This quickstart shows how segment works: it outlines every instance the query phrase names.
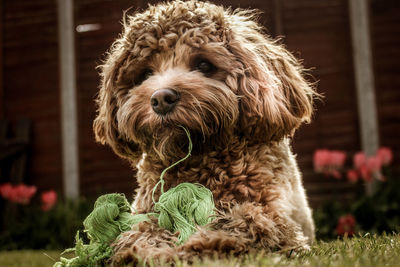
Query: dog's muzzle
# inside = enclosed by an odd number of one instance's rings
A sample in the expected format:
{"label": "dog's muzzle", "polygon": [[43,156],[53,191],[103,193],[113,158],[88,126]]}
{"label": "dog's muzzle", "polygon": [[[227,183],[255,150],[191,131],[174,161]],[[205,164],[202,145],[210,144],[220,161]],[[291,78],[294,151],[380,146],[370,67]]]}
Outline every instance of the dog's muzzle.
{"label": "dog's muzzle", "polygon": [[180,99],[179,93],[177,91],[167,88],[169,89],[162,89],[155,91],[152,95],[150,99],[150,101],[152,108],[157,114],[164,115],[171,111]]}

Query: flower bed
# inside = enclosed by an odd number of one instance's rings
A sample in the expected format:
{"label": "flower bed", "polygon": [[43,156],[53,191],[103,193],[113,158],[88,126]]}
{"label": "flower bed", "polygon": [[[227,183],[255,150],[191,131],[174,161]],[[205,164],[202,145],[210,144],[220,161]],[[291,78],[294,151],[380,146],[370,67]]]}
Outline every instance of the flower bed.
{"label": "flower bed", "polygon": [[23,184],[15,185],[7,184],[0,185],[0,189],[2,212],[2,216],[0,222],[1,229],[0,236],[0,250],[31,249],[60,249],[73,246],[76,231],[83,228],[82,222],[92,209],[93,205],[93,201],[89,201],[85,199],[81,199],[77,201],[58,201],[57,193],[53,190],[45,191],[38,193],[36,186],[30,186]]}
{"label": "flower bed", "polygon": [[[338,236],[352,236],[357,232],[371,232],[376,233],[398,231],[400,230],[400,183],[399,179],[391,174],[390,166],[393,156],[391,149],[382,146],[375,155],[369,156],[362,152],[354,153],[352,160],[352,168],[346,168],[346,162],[347,154],[343,151],[333,151],[325,149],[316,150],[314,154],[314,171],[328,178],[337,179],[342,179],[359,187],[360,189],[354,200],[350,203],[341,203],[335,198],[327,202],[314,212],[314,216],[317,228],[317,236],[320,238],[334,238]],[[374,183],[374,192],[370,195],[365,194],[365,186],[370,183]]]}

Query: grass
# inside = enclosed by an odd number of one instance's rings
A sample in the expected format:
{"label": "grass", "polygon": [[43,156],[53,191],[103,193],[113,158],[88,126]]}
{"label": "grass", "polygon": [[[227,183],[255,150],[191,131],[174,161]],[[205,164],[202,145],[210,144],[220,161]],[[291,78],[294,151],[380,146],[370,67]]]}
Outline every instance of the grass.
{"label": "grass", "polygon": [[[367,234],[363,236],[328,242],[318,241],[309,252],[304,252],[288,257],[275,253],[270,254],[260,253],[254,253],[240,257],[229,257],[225,259],[206,259],[203,261],[195,261],[192,266],[197,267],[209,267],[213,266],[224,267],[251,266],[289,266],[293,267],[308,266],[330,266],[334,267],[371,266],[400,266],[400,237],[398,234],[388,235],[384,234],[380,236],[372,235]],[[58,259],[59,255],[58,251],[4,251],[0,253],[0,266],[10,266],[35,267],[52,266],[55,261],[50,258]],[[176,265],[182,267],[189,265],[183,262],[178,262]]]}
{"label": "grass", "polygon": [[51,266],[55,263],[53,259],[58,259],[61,251],[50,251],[28,250],[23,250],[21,251],[0,251],[0,266],[9,267],[42,267]]}
{"label": "grass", "polygon": [[240,258],[235,258],[220,260],[212,260],[208,259],[203,262],[198,262],[193,265],[197,267],[204,266],[233,267],[240,266],[289,266],[293,267],[308,266],[333,266],[337,267],[370,266],[400,266],[400,235],[384,235],[380,236],[364,235],[366,236],[328,242],[318,241],[309,252],[304,252],[294,256],[288,257],[276,253],[264,255],[262,253],[250,255]]}

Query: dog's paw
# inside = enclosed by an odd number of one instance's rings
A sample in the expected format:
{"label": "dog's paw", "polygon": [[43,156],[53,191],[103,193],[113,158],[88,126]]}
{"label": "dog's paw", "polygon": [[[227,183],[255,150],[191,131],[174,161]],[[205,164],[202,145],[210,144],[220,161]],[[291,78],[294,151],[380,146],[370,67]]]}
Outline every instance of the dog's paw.
{"label": "dog's paw", "polygon": [[311,247],[308,245],[302,245],[304,246],[299,246],[295,248],[287,249],[280,251],[284,254],[289,258],[293,258],[303,254],[311,251]]}
{"label": "dog's paw", "polygon": [[179,251],[187,254],[208,255],[212,255],[216,253],[223,255],[230,254],[237,254],[245,251],[246,247],[245,243],[241,239],[236,236],[230,236],[228,233],[220,231],[209,231],[201,230],[195,234],[186,242],[179,248]]}

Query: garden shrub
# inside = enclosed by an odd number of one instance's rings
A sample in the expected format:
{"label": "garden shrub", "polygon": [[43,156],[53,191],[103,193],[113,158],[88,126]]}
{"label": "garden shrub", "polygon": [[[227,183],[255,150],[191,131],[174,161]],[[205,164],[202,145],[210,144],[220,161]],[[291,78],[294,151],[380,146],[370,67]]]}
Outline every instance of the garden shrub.
{"label": "garden shrub", "polygon": [[0,250],[29,249],[61,249],[74,246],[74,238],[77,230],[83,229],[82,221],[89,214],[93,207],[93,201],[85,199],[80,199],[75,201],[60,201],[51,209],[46,211],[38,205],[33,204],[25,205],[20,205],[16,203],[10,202],[3,203],[2,224],[0,235]]}
{"label": "garden shrub", "polygon": [[[317,231],[317,239],[333,239],[344,235],[351,236],[358,232],[362,233],[367,232],[371,233],[394,232],[399,232],[400,228],[400,179],[391,173],[390,169],[390,165],[392,161],[393,155],[389,148],[381,147],[376,154],[368,157],[362,152],[356,153],[353,157],[353,168],[346,171],[345,166],[346,153],[343,151],[332,151],[324,149],[315,151],[314,156],[314,168],[316,172],[335,179],[341,179],[345,176],[348,182],[359,186],[354,199],[349,203],[340,202],[336,197],[341,192],[336,192],[335,196],[313,212]],[[365,185],[369,183],[374,183],[374,191],[372,195],[367,195],[364,191]]]}

